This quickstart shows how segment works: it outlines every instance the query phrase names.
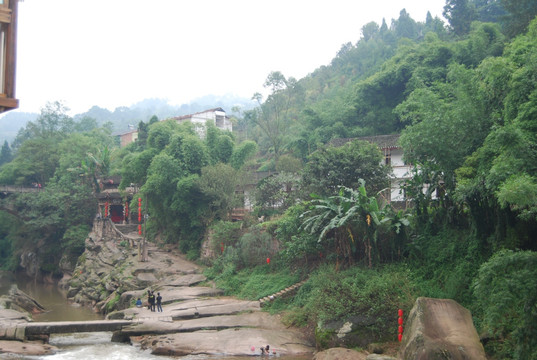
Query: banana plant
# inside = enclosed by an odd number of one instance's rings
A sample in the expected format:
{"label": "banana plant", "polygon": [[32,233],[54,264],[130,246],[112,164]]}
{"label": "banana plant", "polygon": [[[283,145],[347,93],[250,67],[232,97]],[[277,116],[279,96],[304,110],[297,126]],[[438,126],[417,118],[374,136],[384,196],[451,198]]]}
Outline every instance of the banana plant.
{"label": "banana plant", "polygon": [[325,198],[314,197],[310,204],[310,208],[300,216],[304,219],[301,228],[311,233],[319,233],[318,242],[329,240],[331,235],[335,242],[336,253],[338,261],[341,256],[350,266],[354,261],[357,250],[357,241],[361,240],[367,260],[368,266],[372,268],[372,251],[374,246],[375,253],[379,254],[377,250],[378,227],[390,219],[384,217],[384,211],[379,207],[376,197],[367,195],[364,179],[359,179],[360,186],[356,190],[341,186],[338,195]]}

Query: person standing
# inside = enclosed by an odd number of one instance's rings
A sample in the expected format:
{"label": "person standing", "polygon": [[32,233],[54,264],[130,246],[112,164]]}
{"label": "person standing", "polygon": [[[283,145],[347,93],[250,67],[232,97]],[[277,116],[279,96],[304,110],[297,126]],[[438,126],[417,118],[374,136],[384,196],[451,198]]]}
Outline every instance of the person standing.
{"label": "person standing", "polygon": [[162,298],[160,294],[160,292],[158,292],[157,295],[156,299],[157,311],[159,312],[163,312],[162,305]]}
{"label": "person standing", "polygon": [[148,301],[149,301],[150,310],[153,312],[155,311],[155,296],[153,291],[151,291],[149,297]]}

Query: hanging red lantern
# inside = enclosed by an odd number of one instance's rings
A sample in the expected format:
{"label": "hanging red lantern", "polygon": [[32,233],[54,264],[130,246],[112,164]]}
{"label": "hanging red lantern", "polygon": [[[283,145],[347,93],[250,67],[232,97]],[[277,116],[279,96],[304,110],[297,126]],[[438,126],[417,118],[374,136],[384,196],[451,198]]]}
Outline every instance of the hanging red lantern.
{"label": "hanging red lantern", "polygon": [[267,264],[270,264],[270,259],[268,256],[266,260]]}
{"label": "hanging red lantern", "polygon": [[403,311],[404,310],[400,309],[398,311],[398,316],[401,317],[403,316]]}
{"label": "hanging red lantern", "polygon": [[401,317],[398,318],[398,323],[399,325],[403,325],[403,318]]}
{"label": "hanging red lantern", "polygon": [[138,226],[138,234],[141,235],[142,233],[142,226],[140,223]]}
{"label": "hanging red lantern", "polygon": [[402,333],[399,333],[398,336],[398,341],[401,342],[402,341],[402,337],[403,337]]}
{"label": "hanging red lantern", "polygon": [[403,328],[404,327],[400,326],[398,328],[398,333],[402,334],[403,332]]}

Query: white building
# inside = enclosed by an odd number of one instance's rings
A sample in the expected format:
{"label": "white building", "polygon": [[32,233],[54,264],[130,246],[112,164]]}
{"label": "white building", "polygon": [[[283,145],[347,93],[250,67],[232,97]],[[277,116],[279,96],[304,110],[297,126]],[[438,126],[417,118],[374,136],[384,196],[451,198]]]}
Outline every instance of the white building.
{"label": "white building", "polygon": [[197,131],[202,137],[205,132],[205,127],[208,122],[210,122],[218,128],[222,130],[232,131],[232,123],[226,115],[225,111],[221,108],[215,108],[193,114],[176,117],[171,119],[178,121],[176,122],[181,123],[188,121],[195,125]]}

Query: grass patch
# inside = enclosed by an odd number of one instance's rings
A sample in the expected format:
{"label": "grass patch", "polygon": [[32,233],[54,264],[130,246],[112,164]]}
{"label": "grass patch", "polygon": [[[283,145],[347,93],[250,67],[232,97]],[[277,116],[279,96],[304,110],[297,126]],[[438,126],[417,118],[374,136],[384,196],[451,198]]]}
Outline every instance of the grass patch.
{"label": "grass patch", "polygon": [[224,277],[220,277],[215,279],[216,286],[225,291],[226,295],[232,295],[242,299],[252,300],[256,300],[275,293],[300,281],[299,274],[290,274],[288,269],[275,269],[269,266],[265,265],[252,268],[246,268]]}

